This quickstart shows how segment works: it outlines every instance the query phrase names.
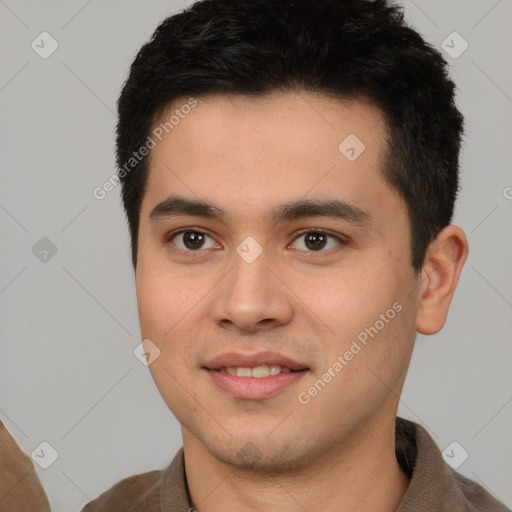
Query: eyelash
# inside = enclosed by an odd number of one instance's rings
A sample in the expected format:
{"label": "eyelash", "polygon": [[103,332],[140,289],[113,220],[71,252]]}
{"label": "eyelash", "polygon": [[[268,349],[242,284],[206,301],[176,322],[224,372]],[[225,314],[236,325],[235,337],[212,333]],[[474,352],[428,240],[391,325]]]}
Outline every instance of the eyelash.
{"label": "eyelash", "polygon": [[[293,241],[305,235],[313,233],[316,234],[322,234],[339,242],[339,246],[344,246],[349,245],[349,240],[339,235],[336,235],[328,231],[321,229],[314,229],[310,228],[310,229],[296,233]],[[189,232],[201,234],[213,239],[208,233],[199,229],[188,228],[169,233],[166,237],[166,243],[170,243],[174,238],[181,234],[187,233]],[[204,249],[200,248],[196,250],[184,250],[180,248],[176,248],[175,250],[183,254],[191,254],[204,251]],[[326,250],[312,251],[305,251],[312,255],[320,255],[327,253],[331,250],[337,248],[331,248]]]}

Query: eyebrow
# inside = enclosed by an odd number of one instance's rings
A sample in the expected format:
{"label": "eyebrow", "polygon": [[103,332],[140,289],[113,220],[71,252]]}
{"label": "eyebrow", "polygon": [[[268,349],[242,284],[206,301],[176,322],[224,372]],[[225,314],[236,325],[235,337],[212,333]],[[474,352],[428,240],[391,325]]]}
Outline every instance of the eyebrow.
{"label": "eyebrow", "polygon": [[[357,206],[340,199],[324,200],[306,200],[290,202],[273,207],[267,215],[267,220],[277,224],[308,217],[328,217],[336,219],[340,219],[355,225],[369,226],[372,222],[371,214]],[[178,216],[196,216],[223,221],[226,215],[222,209],[211,203],[201,200],[191,199],[179,196],[171,196],[155,206],[148,217],[153,221],[163,218],[168,218]]]}

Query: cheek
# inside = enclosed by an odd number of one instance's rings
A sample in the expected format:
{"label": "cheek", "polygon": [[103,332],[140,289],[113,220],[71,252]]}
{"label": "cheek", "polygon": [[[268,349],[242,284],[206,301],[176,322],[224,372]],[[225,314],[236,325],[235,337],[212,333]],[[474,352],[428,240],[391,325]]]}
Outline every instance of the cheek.
{"label": "cheek", "polygon": [[192,307],[199,299],[199,291],[191,285],[190,280],[174,275],[168,275],[153,268],[147,270],[142,267],[137,271],[136,282],[136,292],[140,324],[143,335],[149,337],[153,336],[159,339],[167,338],[173,330],[178,329],[183,318],[190,312]]}
{"label": "cheek", "polygon": [[393,306],[400,296],[399,286],[393,279],[392,271],[385,272],[374,264],[364,267],[352,267],[349,272],[344,272],[337,275],[331,275],[322,286],[317,288],[317,292],[308,295],[307,302],[311,304],[311,308],[324,322],[326,327],[344,339],[353,337],[366,328],[373,326],[380,316]]}
{"label": "cheek", "polygon": [[183,390],[192,388],[184,379],[185,376],[180,372],[179,366],[175,367],[176,357],[172,356],[164,351],[149,367],[150,372],[156,386],[162,398],[168,407],[180,421],[194,413],[198,402],[191,399],[190,390],[188,393]]}
{"label": "cheek", "polygon": [[160,349],[160,356],[150,367],[156,381],[163,380],[166,386],[172,386],[177,385],[168,374],[166,370],[173,376],[182,374],[185,370],[195,370],[196,359],[194,355],[198,339],[201,339],[201,324],[199,317],[205,314],[205,308],[208,304],[205,295],[205,285],[191,282],[190,277],[160,273],[152,269],[146,272],[141,268],[136,280],[139,321],[143,339],[149,339]]}
{"label": "cheek", "polygon": [[393,386],[400,378],[412,351],[414,336],[414,320],[410,310],[409,298],[405,292],[407,285],[397,268],[381,268],[374,262],[366,267],[353,268],[351,272],[330,280],[330,285],[325,294],[310,298],[313,310],[326,328],[322,337],[329,366],[341,355],[348,364],[341,372],[343,376],[338,382],[346,379],[356,386],[368,386],[369,389],[383,385],[378,379]]}
{"label": "cheek", "polygon": [[166,302],[169,293],[165,286],[164,281],[141,271],[137,271],[136,288],[138,312],[141,331],[143,337],[152,339],[161,337],[164,323],[168,321],[167,315],[168,305]]}

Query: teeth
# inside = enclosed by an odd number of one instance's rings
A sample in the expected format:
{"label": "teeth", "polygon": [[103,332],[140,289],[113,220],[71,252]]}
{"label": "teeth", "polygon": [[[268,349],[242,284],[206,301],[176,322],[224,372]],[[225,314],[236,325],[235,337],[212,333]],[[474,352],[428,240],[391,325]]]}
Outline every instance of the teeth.
{"label": "teeth", "polygon": [[[253,377],[259,378],[262,377],[266,377],[270,375],[270,368],[266,365],[263,365],[252,368],[250,375]],[[238,372],[237,370],[237,374],[238,376]]]}
{"label": "teeth", "polygon": [[237,377],[251,377],[251,368],[236,367],[236,373]]}
{"label": "teeth", "polygon": [[280,372],[284,370],[284,369],[279,366],[275,365],[277,366],[270,366],[269,370],[269,374],[272,375],[276,375],[280,373]]}
{"label": "teeth", "polygon": [[266,365],[261,365],[253,368],[243,367],[229,367],[220,369],[221,372],[225,372],[231,375],[241,377],[250,377],[259,378],[277,375],[280,373],[290,373],[292,369],[273,365],[270,366]]}

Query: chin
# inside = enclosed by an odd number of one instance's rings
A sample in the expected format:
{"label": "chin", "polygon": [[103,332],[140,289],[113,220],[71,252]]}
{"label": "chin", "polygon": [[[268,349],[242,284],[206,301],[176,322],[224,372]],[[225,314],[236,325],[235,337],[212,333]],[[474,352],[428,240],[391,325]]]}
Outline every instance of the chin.
{"label": "chin", "polygon": [[215,443],[205,443],[206,447],[213,457],[226,464],[235,467],[239,470],[247,469],[252,472],[271,473],[281,473],[297,470],[304,466],[308,466],[308,458],[299,447],[288,440],[283,440],[281,444],[271,443],[262,435],[262,440],[258,441],[254,439],[254,434],[245,440],[241,438],[227,440],[225,444]]}

